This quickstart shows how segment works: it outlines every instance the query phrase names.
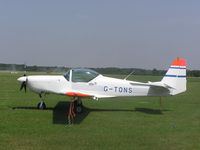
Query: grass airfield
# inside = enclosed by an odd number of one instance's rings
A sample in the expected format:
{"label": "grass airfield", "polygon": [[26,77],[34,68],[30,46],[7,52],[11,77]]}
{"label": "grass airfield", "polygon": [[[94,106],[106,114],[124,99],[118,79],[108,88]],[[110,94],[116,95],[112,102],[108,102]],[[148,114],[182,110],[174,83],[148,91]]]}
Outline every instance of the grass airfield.
{"label": "grass airfield", "polygon": [[[47,110],[37,110],[36,106],[39,101],[39,96],[29,91],[25,94],[24,92],[19,92],[19,84],[16,79],[23,74],[13,74],[0,72],[0,150],[8,149],[23,150],[54,149],[58,150],[63,149],[79,149],[84,150],[93,149],[111,149],[160,150],[196,150],[200,149],[200,78],[188,78],[188,88],[187,92],[176,96],[163,98],[163,111],[160,112],[159,97],[127,97],[104,99],[97,101],[90,99],[84,99],[83,101],[85,112],[77,117],[73,125],[67,125],[67,110],[70,99],[69,97],[54,95],[47,95],[46,100]],[[161,77],[149,76],[133,76],[128,79],[139,81],[156,81],[161,79]],[[114,76],[120,78],[124,76]]]}

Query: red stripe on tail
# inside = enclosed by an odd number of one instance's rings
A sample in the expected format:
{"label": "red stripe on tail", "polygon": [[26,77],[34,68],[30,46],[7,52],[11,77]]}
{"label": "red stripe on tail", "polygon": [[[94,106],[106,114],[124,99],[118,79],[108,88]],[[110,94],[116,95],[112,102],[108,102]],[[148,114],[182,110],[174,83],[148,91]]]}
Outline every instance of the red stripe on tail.
{"label": "red stripe on tail", "polygon": [[176,58],[172,63],[171,65],[174,66],[186,66],[187,64],[185,59],[183,58]]}

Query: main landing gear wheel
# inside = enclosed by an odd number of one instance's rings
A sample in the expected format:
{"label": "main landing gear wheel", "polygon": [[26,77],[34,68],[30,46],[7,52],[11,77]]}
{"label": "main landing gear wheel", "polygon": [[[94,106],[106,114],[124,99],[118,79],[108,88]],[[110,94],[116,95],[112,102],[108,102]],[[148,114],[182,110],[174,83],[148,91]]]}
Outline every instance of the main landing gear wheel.
{"label": "main landing gear wheel", "polygon": [[77,105],[76,108],[76,112],[78,113],[82,113],[83,109],[82,105]]}
{"label": "main landing gear wheel", "polygon": [[76,108],[74,108],[76,113],[82,113],[83,111],[83,105],[81,99],[76,100],[74,101],[75,107]]}
{"label": "main landing gear wheel", "polygon": [[42,110],[46,109],[46,104],[43,102],[39,102],[37,106],[38,109]]}

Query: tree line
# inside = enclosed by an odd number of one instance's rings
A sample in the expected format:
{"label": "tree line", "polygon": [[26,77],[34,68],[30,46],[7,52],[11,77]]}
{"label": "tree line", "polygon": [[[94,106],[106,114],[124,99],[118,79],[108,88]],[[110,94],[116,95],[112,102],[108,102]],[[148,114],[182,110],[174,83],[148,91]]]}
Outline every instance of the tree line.
{"label": "tree line", "polygon": [[[90,68],[102,74],[112,74],[119,75],[117,74],[123,75],[127,75],[131,73],[131,72],[135,75],[148,75],[159,76],[163,76],[166,72],[166,70],[159,70],[155,68],[151,70],[151,69],[130,68],[121,68],[110,67],[106,68]],[[65,72],[71,68],[59,66],[35,66],[37,65],[31,66],[27,66],[23,64],[0,64],[0,70],[5,71],[17,72],[18,71],[42,72],[53,73],[51,72],[61,73]],[[187,70],[187,75],[191,77],[200,77],[200,70]]]}

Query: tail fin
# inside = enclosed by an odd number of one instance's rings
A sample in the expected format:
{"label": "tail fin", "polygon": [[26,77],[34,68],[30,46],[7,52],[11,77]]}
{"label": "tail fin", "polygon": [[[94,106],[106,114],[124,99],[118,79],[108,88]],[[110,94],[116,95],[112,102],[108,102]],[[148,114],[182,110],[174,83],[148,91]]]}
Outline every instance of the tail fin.
{"label": "tail fin", "polygon": [[161,82],[167,86],[171,87],[170,88],[170,93],[171,95],[175,95],[186,91],[187,82],[186,77],[186,67],[187,63],[185,59],[183,58],[176,58],[172,63],[166,74],[162,80]]}

